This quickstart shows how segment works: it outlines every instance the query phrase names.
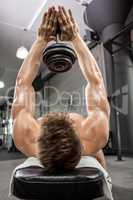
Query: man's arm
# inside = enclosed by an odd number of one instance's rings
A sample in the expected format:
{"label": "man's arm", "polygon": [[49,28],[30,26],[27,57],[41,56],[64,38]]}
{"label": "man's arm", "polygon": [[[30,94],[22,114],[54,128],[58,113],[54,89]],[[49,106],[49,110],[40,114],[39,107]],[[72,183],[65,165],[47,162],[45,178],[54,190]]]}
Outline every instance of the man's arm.
{"label": "man's arm", "polygon": [[79,65],[84,76],[88,82],[88,83],[85,89],[85,94],[86,98],[87,106],[88,111],[93,110],[97,110],[97,108],[101,110],[109,116],[110,112],[109,106],[107,98],[106,90],[104,84],[103,78],[97,63],[91,52],[79,34],[77,36],[72,42],[73,45],[77,55],[79,63]]}
{"label": "man's arm", "polygon": [[108,140],[109,134],[109,126],[110,108],[108,102],[105,88],[102,76],[98,66],[93,56],[88,48],[78,33],[77,37],[72,41],[73,45],[77,54],[78,59],[81,70],[88,83],[85,89],[85,94],[87,106],[88,113],[88,117],[84,120],[83,124],[82,124],[86,133],[84,136],[84,140],[86,141],[85,149],[86,147],[86,152],[89,152],[93,154],[97,153],[97,152],[105,146]]}
{"label": "man's arm", "polygon": [[87,104],[88,116],[82,123],[83,131],[83,135],[82,139],[84,140],[85,147],[84,147],[86,152],[88,152],[93,155],[95,154],[102,148],[106,145],[108,139],[109,131],[109,120],[110,110],[109,106],[102,76],[98,66],[93,56],[83,40],[82,39],[79,33],[77,24],[76,23],[74,19],[70,10],[69,11],[69,16],[63,7],[59,7],[58,21],[59,21],[62,33],[61,34],[61,38],[65,37],[64,38],[71,42],[76,52],[81,70],[88,83],[85,90],[86,102]]}
{"label": "man's arm", "polygon": [[[14,99],[12,107],[13,128],[13,135],[14,141],[18,149],[28,156],[30,155],[34,156],[36,150],[34,140],[37,137],[39,128],[34,118],[35,110],[35,92],[32,86],[32,81],[34,76],[35,77],[36,76],[40,65],[41,57],[44,46],[43,42],[41,43],[37,41],[33,44],[31,51],[21,67],[16,80],[15,92]],[[38,55],[35,60],[34,56],[35,54]],[[33,146],[32,148],[30,147]]]}
{"label": "man's arm", "polygon": [[[51,39],[50,37],[51,37],[53,32],[53,28],[55,21],[52,19],[55,18],[55,11],[52,7],[52,9],[49,9],[48,13],[45,14],[43,18],[42,23],[39,29],[38,36],[31,49],[27,57],[22,65],[20,69],[16,80],[15,93],[14,99],[12,107],[13,127],[13,133],[14,141],[19,150],[21,151],[28,156],[36,156],[37,154],[37,139],[39,136],[40,132],[40,128],[39,124],[36,119],[35,121],[34,115],[35,107],[35,92],[32,86],[32,83],[36,76],[38,72],[42,58],[42,53],[47,44]],[[46,29],[50,28],[49,31]]]}
{"label": "man's arm", "polygon": [[77,36],[72,42],[73,45],[77,54],[78,59],[81,70],[88,83],[85,89],[85,94],[88,113],[88,117],[87,118],[83,123],[84,129],[87,130],[87,126],[90,130],[86,131],[86,136],[84,139],[89,142],[90,142],[90,145],[86,145],[87,151],[92,151],[92,154],[95,153],[101,149],[105,146],[108,140],[109,132],[109,122],[110,110],[107,98],[107,96],[102,76],[96,61],[88,48],[85,43],[82,39],[78,34]]}

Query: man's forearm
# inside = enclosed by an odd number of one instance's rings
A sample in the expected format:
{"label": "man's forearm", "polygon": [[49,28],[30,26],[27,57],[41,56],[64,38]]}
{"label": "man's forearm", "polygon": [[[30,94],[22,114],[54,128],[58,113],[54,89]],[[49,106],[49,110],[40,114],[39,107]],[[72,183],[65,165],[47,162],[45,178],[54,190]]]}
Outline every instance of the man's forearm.
{"label": "man's forearm", "polygon": [[80,67],[82,72],[86,79],[92,83],[97,83],[102,80],[102,76],[96,61],[92,54],[83,40],[80,36],[81,35],[77,35],[77,37],[72,41],[72,45],[73,45],[77,55]]}
{"label": "man's forearm", "polygon": [[27,57],[24,61],[20,69],[17,77],[17,81],[25,83],[28,85],[31,85],[37,74],[41,63],[42,57],[42,53],[47,44],[42,40],[36,40],[33,44],[29,53]]}

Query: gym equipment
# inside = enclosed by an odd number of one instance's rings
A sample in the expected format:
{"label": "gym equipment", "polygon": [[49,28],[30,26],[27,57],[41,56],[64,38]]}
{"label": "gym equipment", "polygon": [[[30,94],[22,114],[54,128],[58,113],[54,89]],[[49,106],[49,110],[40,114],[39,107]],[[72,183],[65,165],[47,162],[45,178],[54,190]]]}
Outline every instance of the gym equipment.
{"label": "gym equipment", "polygon": [[[106,75],[107,83],[106,87],[108,91],[108,96],[115,97],[113,101],[113,106],[111,110],[111,116],[110,125],[113,135],[114,140],[113,141],[113,148],[118,151],[118,160],[121,160],[121,152],[125,154],[133,154],[133,136],[132,132],[133,112],[133,106],[132,102],[133,96],[132,88],[133,84],[133,72],[132,65],[133,67],[132,44],[132,34],[131,34],[133,27],[131,23],[133,21],[132,12],[133,1],[131,0],[124,1],[118,0],[100,0],[98,1],[93,1],[85,7],[84,20],[87,25],[98,33],[103,44],[105,48],[104,51],[104,57],[107,70],[106,71]],[[125,98],[129,98],[128,99],[125,104]],[[120,112],[118,115],[117,111]],[[126,114],[124,113],[126,109]],[[119,140],[122,138],[122,141]]]}
{"label": "gym equipment", "polygon": [[73,199],[80,200],[92,200],[96,198],[104,196],[103,185],[104,181],[104,177],[102,172],[99,170],[95,168],[78,168],[68,172],[57,174],[48,174],[43,168],[32,166],[28,168],[24,168],[17,170],[13,178],[14,179],[13,190],[13,195],[19,198],[19,199],[32,200],[34,199],[39,200],[44,200],[42,199],[48,200],[52,199],[59,200],[75,200]]}
{"label": "gym equipment", "polygon": [[74,51],[70,45],[65,43],[60,43],[58,42],[54,44],[50,46],[49,46],[44,50],[43,55],[43,60],[46,65],[47,65],[51,72],[52,71],[58,73],[66,72],[67,71],[71,69],[73,64],[75,63],[76,59],[76,55]]}
{"label": "gym equipment", "polygon": [[41,90],[44,86],[44,80],[42,79],[41,72],[40,74],[36,76],[35,80],[33,81],[32,86],[34,87],[35,91],[37,91]]}
{"label": "gym equipment", "polygon": [[42,70],[36,77],[32,84],[35,90],[36,91],[37,91],[41,90],[44,86],[44,82],[46,79],[51,77],[55,75],[57,73],[62,73],[67,71],[71,69],[73,64],[75,63],[76,59],[76,55],[74,51],[69,44],[63,43],[61,43],[57,42],[59,43],[54,43],[54,44],[46,48],[43,53],[43,60],[45,65],[49,68],[50,72],[47,76],[47,78],[43,75],[43,78],[42,76],[44,69],[45,71],[45,66],[43,66]]}
{"label": "gym equipment", "polygon": [[3,142],[1,138],[0,139],[0,146],[2,146]]}
{"label": "gym equipment", "polygon": [[[57,24],[56,39],[55,43],[49,46],[44,50],[43,55],[43,59],[44,65],[42,69],[33,82],[33,84],[32,84],[35,90],[36,91],[37,91],[41,90],[44,86],[44,81],[53,76],[57,73],[62,73],[67,71],[71,69],[76,60],[76,55],[74,50],[70,45],[66,43],[58,42],[58,38],[61,33],[60,27],[59,24]],[[44,75],[46,67],[47,66],[50,71],[49,72],[46,76],[46,78]],[[43,78],[42,76],[43,73]]]}
{"label": "gym equipment", "polygon": [[57,22],[56,33],[56,43],[53,43],[55,44],[49,46],[44,50],[43,55],[43,59],[44,63],[48,66],[49,70],[56,73],[62,73],[67,71],[71,69],[73,64],[74,64],[76,60],[76,56],[75,52],[71,46],[67,43],[64,43],[58,42],[59,35],[61,34],[60,26]]}

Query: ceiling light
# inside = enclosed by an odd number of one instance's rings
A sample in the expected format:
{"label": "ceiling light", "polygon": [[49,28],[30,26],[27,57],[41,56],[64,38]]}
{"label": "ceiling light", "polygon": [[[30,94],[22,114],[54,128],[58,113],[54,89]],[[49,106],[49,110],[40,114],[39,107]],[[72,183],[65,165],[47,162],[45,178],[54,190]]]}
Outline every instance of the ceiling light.
{"label": "ceiling light", "polygon": [[76,0],[77,2],[83,5],[89,4],[94,0]]}
{"label": "ceiling light", "polygon": [[21,59],[25,59],[26,58],[28,54],[28,50],[23,46],[21,46],[21,47],[17,49],[16,56],[17,58]]}
{"label": "ceiling light", "polygon": [[5,86],[4,82],[2,81],[0,81],[0,88],[4,88]]}

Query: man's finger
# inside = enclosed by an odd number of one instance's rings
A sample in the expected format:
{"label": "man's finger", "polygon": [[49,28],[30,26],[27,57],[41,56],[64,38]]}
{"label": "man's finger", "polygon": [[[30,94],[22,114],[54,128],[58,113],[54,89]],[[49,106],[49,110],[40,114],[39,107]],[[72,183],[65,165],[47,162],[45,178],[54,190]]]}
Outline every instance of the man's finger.
{"label": "man's finger", "polygon": [[51,16],[52,12],[52,8],[49,8],[48,13],[46,17],[45,25],[48,26],[49,20]]}
{"label": "man's finger", "polygon": [[55,17],[55,14],[56,12],[54,8],[52,8],[51,16],[50,17],[48,22],[48,26],[51,26],[52,27]]}
{"label": "man's finger", "polygon": [[42,20],[41,26],[44,26],[44,23],[45,25],[48,18],[49,13],[51,8],[49,8],[48,12],[44,13]]}
{"label": "man's finger", "polygon": [[71,9],[69,9],[68,11],[69,13],[70,19],[75,25],[75,21],[73,16],[72,13]]}
{"label": "man's finger", "polygon": [[52,26],[55,30],[57,26],[57,11],[55,9],[54,14],[52,21]]}
{"label": "man's finger", "polygon": [[60,25],[61,30],[62,30],[63,24],[64,26],[62,18],[59,12],[58,12],[57,16],[59,25]]}
{"label": "man's finger", "polygon": [[42,25],[45,23],[46,19],[48,13],[46,13],[48,12],[44,13],[42,20]]}
{"label": "man's finger", "polygon": [[55,14],[52,25],[56,30],[57,24],[57,14],[55,10]]}
{"label": "man's finger", "polygon": [[67,22],[69,22],[69,15],[67,13],[65,8],[63,7],[62,6],[62,10],[66,18]]}
{"label": "man's finger", "polygon": [[60,16],[62,19],[63,24],[66,25],[67,24],[67,20],[62,8],[59,6],[59,12]]}

